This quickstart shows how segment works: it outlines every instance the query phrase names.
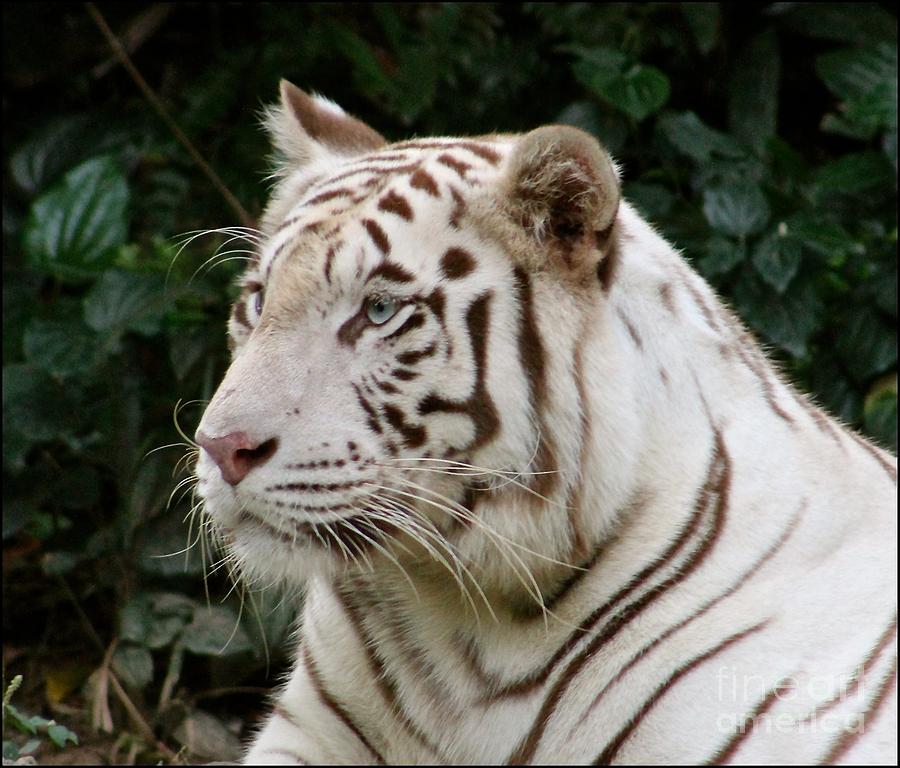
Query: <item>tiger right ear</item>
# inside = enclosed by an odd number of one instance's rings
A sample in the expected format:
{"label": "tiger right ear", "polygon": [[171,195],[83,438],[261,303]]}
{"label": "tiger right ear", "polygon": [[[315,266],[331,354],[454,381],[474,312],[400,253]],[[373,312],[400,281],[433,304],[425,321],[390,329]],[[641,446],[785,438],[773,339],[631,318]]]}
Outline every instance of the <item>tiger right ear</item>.
{"label": "tiger right ear", "polygon": [[619,179],[609,155],[592,136],[576,128],[562,125],[553,125],[535,129],[521,138],[508,159],[507,192],[514,216],[529,236],[539,244],[541,253],[548,253],[554,267],[576,275],[593,274],[611,244],[610,237],[620,201]]}
{"label": "tiger right ear", "polygon": [[311,96],[283,78],[280,83],[281,104],[268,108],[265,114],[265,122],[275,147],[284,157],[286,167],[280,170],[287,172],[328,156],[350,157],[378,149],[386,144],[385,139],[366,124],[343,111],[337,104],[320,96]]}

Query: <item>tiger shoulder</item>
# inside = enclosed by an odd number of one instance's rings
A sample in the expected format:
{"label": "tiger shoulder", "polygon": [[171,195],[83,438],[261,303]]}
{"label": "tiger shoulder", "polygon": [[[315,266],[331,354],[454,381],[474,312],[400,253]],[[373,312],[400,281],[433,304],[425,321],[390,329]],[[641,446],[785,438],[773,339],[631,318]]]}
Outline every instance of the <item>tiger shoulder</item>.
{"label": "tiger shoulder", "polygon": [[276,182],[228,324],[233,361],[198,426],[197,486],[205,520],[232,565],[252,588],[280,584],[306,591],[292,670],[245,753],[246,764],[896,763],[897,570],[896,459],[836,420],[785,381],[738,318],[691,267],[621,196],[619,171],[595,138],[570,126],[545,126],[520,135],[416,139],[392,143],[336,105],[285,82],[266,120],[281,161]]}

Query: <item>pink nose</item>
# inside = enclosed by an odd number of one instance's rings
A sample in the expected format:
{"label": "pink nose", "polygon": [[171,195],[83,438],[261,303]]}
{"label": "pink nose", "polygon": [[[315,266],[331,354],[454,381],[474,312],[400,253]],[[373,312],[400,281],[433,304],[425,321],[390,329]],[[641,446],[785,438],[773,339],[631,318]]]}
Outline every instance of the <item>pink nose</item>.
{"label": "pink nose", "polygon": [[195,435],[197,443],[208,453],[218,466],[225,481],[234,486],[241,482],[252,469],[267,462],[276,451],[278,442],[276,437],[260,442],[250,439],[245,432],[234,432],[222,437],[212,438],[199,431]]}

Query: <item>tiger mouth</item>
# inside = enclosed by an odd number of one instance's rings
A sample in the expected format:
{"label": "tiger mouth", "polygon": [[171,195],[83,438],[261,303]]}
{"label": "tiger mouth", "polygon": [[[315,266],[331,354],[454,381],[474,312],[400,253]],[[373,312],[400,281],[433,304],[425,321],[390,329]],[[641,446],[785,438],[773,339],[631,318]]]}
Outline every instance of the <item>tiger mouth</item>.
{"label": "tiger mouth", "polygon": [[400,528],[381,518],[374,518],[363,511],[326,522],[302,521],[290,521],[293,531],[285,531],[244,508],[238,514],[238,523],[251,526],[272,538],[292,548],[299,544],[312,544],[327,549],[332,549],[332,544],[342,551],[358,554],[386,540]]}

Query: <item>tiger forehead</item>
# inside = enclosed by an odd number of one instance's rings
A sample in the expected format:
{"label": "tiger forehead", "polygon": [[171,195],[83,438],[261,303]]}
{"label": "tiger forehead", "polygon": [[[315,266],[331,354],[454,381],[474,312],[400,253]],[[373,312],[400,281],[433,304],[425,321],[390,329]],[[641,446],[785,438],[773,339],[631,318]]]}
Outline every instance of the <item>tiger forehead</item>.
{"label": "tiger forehead", "polygon": [[390,145],[379,151],[362,156],[340,166],[327,176],[313,179],[295,208],[280,227],[289,227],[301,217],[305,218],[313,208],[324,207],[319,215],[336,216],[380,196],[389,185],[393,188],[384,209],[407,218],[411,212],[402,202],[403,192],[439,199],[452,196],[452,190],[461,191],[468,187],[478,187],[490,172],[499,166],[507,150],[503,143],[458,139],[421,139]]}
{"label": "tiger forehead", "polygon": [[[269,257],[262,266],[267,281],[276,263],[285,257],[302,258],[324,268],[324,277],[330,282],[330,267],[336,251],[362,234],[370,247],[383,258],[389,257],[393,246],[384,228],[389,221],[413,223],[421,209],[427,208],[430,215],[438,207],[446,208],[449,227],[458,229],[465,211],[467,193],[497,174],[508,148],[501,140],[443,139],[420,139],[394,144],[340,166],[327,176],[313,179],[274,234]],[[362,226],[358,233],[348,234],[346,230],[349,223]]]}

